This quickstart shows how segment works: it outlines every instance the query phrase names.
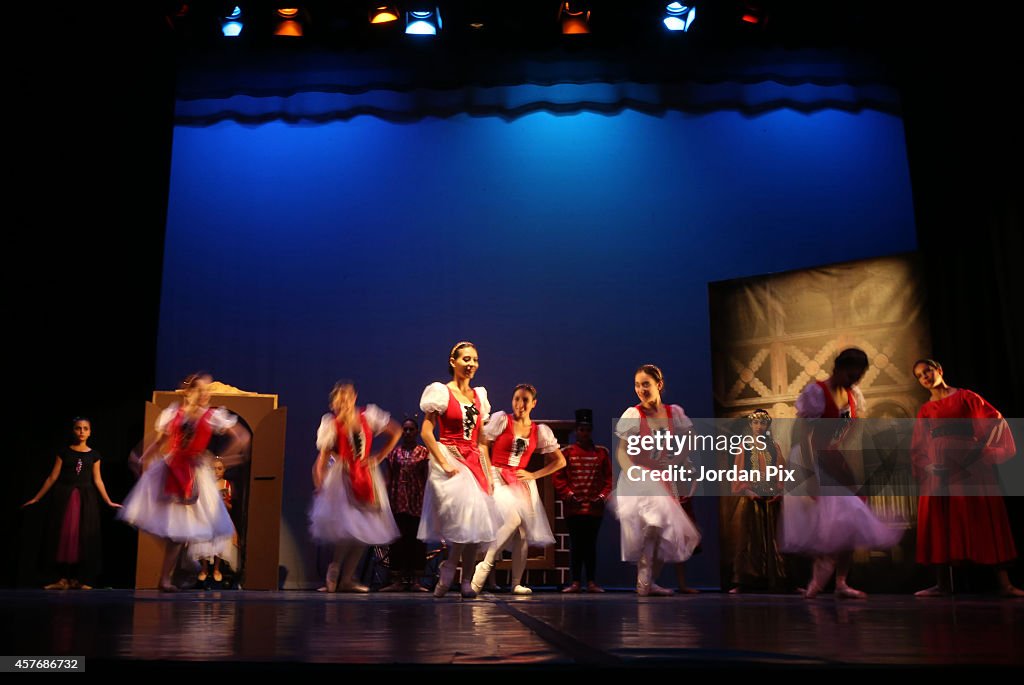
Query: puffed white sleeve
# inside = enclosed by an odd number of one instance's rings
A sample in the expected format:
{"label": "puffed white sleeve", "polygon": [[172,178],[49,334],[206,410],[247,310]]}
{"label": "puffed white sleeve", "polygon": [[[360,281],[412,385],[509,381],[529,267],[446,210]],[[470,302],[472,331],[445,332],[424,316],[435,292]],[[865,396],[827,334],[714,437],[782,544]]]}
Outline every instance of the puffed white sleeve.
{"label": "puffed white sleeve", "polygon": [[640,412],[636,407],[629,407],[623,413],[617,422],[615,432],[617,437],[624,439],[631,435],[639,434]]}
{"label": "puffed white sleeve", "polygon": [[491,405],[490,405],[486,388],[481,386],[474,389],[479,399],[480,403],[482,420],[487,421],[491,412]]}
{"label": "puffed white sleeve", "polygon": [[372,404],[367,404],[362,413],[366,419],[371,431],[373,435],[379,435],[386,429],[391,419],[391,415],[376,405]]}
{"label": "puffed white sleeve", "polygon": [[156,430],[161,433],[166,433],[169,425],[176,415],[180,406],[178,403],[174,403],[162,411],[155,424]]}
{"label": "puffed white sleeve", "polygon": [[537,434],[537,445],[535,451],[541,454],[547,454],[552,452],[559,448],[559,444],[550,427],[545,424],[539,424]]}
{"label": "puffed white sleeve", "polygon": [[868,412],[868,406],[859,386],[855,385],[849,388],[853,395],[856,408],[857,417],[862,418],[866,416]]}
{"label": "puffed white sleeve", "polygon": [[426,386],[421,396],[420,403],[420,408],[425,414],[436,413],[445,413],[449,402],[449,391],[446,386],[438,382],[434,382]]}
{"label": "puffed white sleeve", "polygon": [[508,415],[502,411],[498,411],[491,415],[484,427],[484,436],[488,442],[494,442],[507,428],[507,423]]}
{"label": "puffed white sleeve", "polygon": [[826,403],[824,391],[817,383],[812,383],[807,385],[798,397],[796,403],[797,418],[819,418],[824,415]]}
{"label": "puffed white sleeve", "polygon": [[673,421],[673,430],[680,433],[684,433],[690,430],[694,425],[692,420],[686,415],[682,407],[678,405],[671,405],[671,409]]}
{"label": "puffed white sleeve", "polygon": [[223,407],[218,407],[211,413],[210,420],[211,427],[216,434],[221,434],[231,429],[237,424],[238,420],[236,416]]}
{"label": "puffed white sleeve", "polygon": [[317,432],[316,444],[318,451],[331,450],[335,447],[337,440],[337,431],[334,414],[327,413],[322,416],[320,425]]}

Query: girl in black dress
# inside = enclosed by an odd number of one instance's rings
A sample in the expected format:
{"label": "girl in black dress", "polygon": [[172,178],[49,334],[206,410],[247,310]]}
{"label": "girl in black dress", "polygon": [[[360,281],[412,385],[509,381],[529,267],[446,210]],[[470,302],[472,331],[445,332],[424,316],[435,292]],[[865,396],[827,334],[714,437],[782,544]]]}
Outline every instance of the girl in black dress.
{"label": "girl in black dress", "polygon": [[120,504],[114,503],[107,494],[100,472],[101,455],[86,444],[91,434],[91,422],[84,418],[75,418],[72,425],[73,439],[70,446],[61,449],[56,458],[53,469],[36,495],[22,506],[27,507],[40,501],[52,487],[54,491],[54,515],[47,535],[47,555],[59,574],[59,580],[44,587],[47,589],[90,589],[100,569],[102,548],[100,534],[99,499],[111,508],[120,508]]}

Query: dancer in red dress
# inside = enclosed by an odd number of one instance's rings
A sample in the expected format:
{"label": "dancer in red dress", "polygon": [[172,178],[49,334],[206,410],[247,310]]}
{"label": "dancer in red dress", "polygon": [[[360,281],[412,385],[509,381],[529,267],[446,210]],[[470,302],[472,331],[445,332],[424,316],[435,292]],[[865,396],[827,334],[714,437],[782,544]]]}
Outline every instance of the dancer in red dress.
{"label": "dancer in red dress", "polygon": [[668,463],[663,455],[651,452],[632,456],[627,453],[627,441],[630,436],[651,436],[654,430],[679,435],[689,431],[693,424],[679,405],[667,405],[662,402],[664,383],[662,371],[654,364],[645,364],[636,370],[633,387],[641,403],[625,410],[616,425],[616,435],[620,439],[616,455],[622,469],[613,502],[613,510],[620,521],[622,560],[637,563],[637,595],[672,595],[672,591],[659,586],[656,582],[664,562],[683,562],[692,555],[700,541],[700,534],[690,517],[685,513],[671,484],[643,477],[642,472],[665,467]]}
{"label": "dancer in red dress", "polygon": [[[472,589],[477,592],[481,591],[497,557],[508,544],[512,543],[512,568],[511,585],[513,594],[524,595],[532,594],[532,590],[521,582],[526,566],[528,547],[553,545],[555,541],[535,481],[558,471],[565,466],[565,459],[559,449],[557,440],[548,426],[534,423],[530,416],[537,403],[537,391],[533,385],[521,384],[515,387],[512,402],[514,413],[510,416],[500,411],[493,414],[485,427],[485,436],[488,440],[494,488],[494,499],[502,518],[502,525],[495,540],[489,546],[484,559],[476,567],[472,582]],[[534,452],[553,457],[544,467],[534,472],[525,470]]]}
{"label": "dancer in red dress", "polygon": [[800,421],[795,424],[790,464],[807,475],[805,496],[787,494],[783,499],[780,550],[814,557],[813,578],[804,592],[806,598],[814,598],[822,591],[835,571],[835,596],[842,598],[866,599],[866,593],[848,586],[847,580],[854,550],[859,548],[882,549],[894,546],[902,536],[902,530],[881,521],[861,499],[853,494],[854,478],[843,454],[843,446],[853,420],[863,416],[866,404],[857,384],[868,368],[868,355],[858,348],[847,348],[837,356],[829,379],[808,384],[795,402],[799,419],[826,419],[818,422]]}
{"label": "dancer in red dress", "polygon": [[1008,426],[999,411],[980,396],[969,390],[949,386],[945,380],[942,366],[930,358],[916,361],[912,370],[921,385],[930,391],[932,398],[919,409],[912,445],[913,466],[922,486],[918,509],[917,562],[936,566],[937,584],[915,594],[919,597],[945,596],[950,593],[948,565],[966,561],[995,567],[1001,595],[1012,597],[1024,597],[1024,592],[1012,585],[1005,565],[1017,556],[1005,506],[992,465],[1006,461],[1016,454],[1016,446]]}
{"label": "dancer in red dress", "polygon": [[[353,576],[357,565],[368,545],[386,545],[399,537],[400,533],[393,517],[387,492],[378,466],[401,437],[401,428],[387,413],[374,404],[356,407],[357,391],[352,381],[338,381],[329,395],[332,411],[323,416],[317,435],[318,456],[314,471],[314,485],[317,490],[310,513],[310,528],[313,538],[319,542],[334,544],[334,553],[323,591],[368,592],[369,588],[357,582]],[[371,454],[371,445],[374,435],[387,434],[387,443],[375,454]],[[328,470],[328,464],[333,458],[333,465]]]}
{"label": "dancer in red dress", "polygon": [[237,419],[223,408],[209,407],[211,375],[202,373],[189,375],[182,383],[183,404],[169,406],[157,420],[157,438],[145,449],[140,459],[144,471],[138,482],[125,499],[118,518],[165,540],[165,551],[159,586],[160,591],[175,592],[178,588],[172,584],[172,572],[182,545],[186,543],[208,542],[218,545],[233,538],[236,531],[214,480],[208,445],[215,434],[227,434],[232,438],[220,457],[228,464],[241,462],[250,435],[237,427]]}
{"label": "dancer in red dress", "polygon": [[[472,589],[470,576],[475,565],[479,545],[495,540],[501,522],[492,497],[491,469],[486,441],[482,427],[491,413],[485,387],[471,387],[470,383],[479,367],[479,358],[475,346],[469,342],[460,342],[452,348],[447,362],[453,379],[447,384],[435,382],[425,388],[419,404],[425,415],[420,434],[432,457],[418,536],[423,541],[445,541],[448,546],[448,558],[442,563],[439,581],[434,590],[435,597],[442,597],[449,588],[460,560],[463,568],[461,591],[463,598],[474,598],[477,593]],[[434,436],[435,425],[439,434]]]}

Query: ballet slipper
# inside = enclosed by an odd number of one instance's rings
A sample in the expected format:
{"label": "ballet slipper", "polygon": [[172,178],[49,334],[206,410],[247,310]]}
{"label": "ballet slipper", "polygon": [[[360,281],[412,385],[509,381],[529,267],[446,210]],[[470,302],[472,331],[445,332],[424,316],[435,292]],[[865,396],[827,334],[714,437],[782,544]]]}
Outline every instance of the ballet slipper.
{"label": "ballet slipper", "polygon": [[440,566],[440,573],[438,582],[434,589],[434,597],[443,597],[450,588],[455,572],[455,564],[449,561],[443,561]]}
{"label": "ballet slipper", "polygon": [[485,560],[480,562],[476,565],[474,574],[470,583],[472,589],[475,593],[479,593],[483,588],[490,573],[493,568],[493,563],[489,563]]}
{"label": "ballet slipper", "polygon": [[834,593],[837,598],[846,599],[867,599],[867,593],[853,588],[845,584],[837,584]]}

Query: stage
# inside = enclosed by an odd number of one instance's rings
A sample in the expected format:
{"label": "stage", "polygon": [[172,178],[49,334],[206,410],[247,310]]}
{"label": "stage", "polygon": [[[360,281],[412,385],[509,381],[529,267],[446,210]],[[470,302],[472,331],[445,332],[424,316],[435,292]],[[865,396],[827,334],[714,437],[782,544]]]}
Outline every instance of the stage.
{"label": "stage", "polygon": [[551,670],[642,668],[742,668],[805,671],[858,667],[942,668],[973,667],[1020,668],[1024,663],[1024,601],[975,596],[928,600],[902,596],[875,596],[866,601],[835,600],[830,594],[810,601],[794,595],[731,595],[715,593],[664,598],[638,598],[630,592],[572,596],[540,591],[529,597],[487,593],[475,600],[463,600],[454,592],[439,600],[428,594],[320,594],[313,592],[184,592],[172,595],[148,591],[108,590],[49,592],[41,591],[2,591],[4,654],[23,656],[84,656],[87,671],[159,670],[255,670],[296,673],[340,665],[376,669],[479,667]]}

